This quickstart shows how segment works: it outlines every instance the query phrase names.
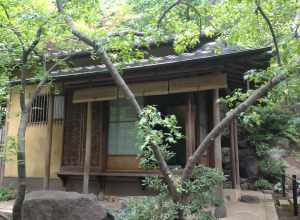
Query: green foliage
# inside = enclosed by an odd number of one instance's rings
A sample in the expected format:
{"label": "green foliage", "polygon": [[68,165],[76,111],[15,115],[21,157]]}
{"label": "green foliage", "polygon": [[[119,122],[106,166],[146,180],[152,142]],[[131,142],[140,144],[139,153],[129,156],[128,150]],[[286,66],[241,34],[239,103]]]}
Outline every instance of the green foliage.
{"label": "green foliage", "polygon": [[272,182],[275,182],[280,180],[282,174],[283,174],[286,167],[285,162],[281,160],[264,159],[259,161],[258,165],[260,172],[261,176],[262,176]]}
{"label": "green foliage", "polygon": [[180,132],[181,128],[177,126],[177,121],[174,115],[167,116],[163,118],[154,106],[146,106],[143,111],[138,124],[139,137],[141,138],[143,144],[139,146],[141,162],[140,164],[143,168],[148,169],[152,169],[157,168],[157,162],[150,146],[154,145],[159,146],[162,154],[167,162],[170,159],[174,156],[173,152],[169,151],[172,145],[176,144],[183,136]]}
{"label": "green foliage", "polygon": [[117,218],[117,219],[124,220],[175,220],[177,215],[177,211],[176,211],[175,207],[170,200],[163,200],[162,201],[160,197],[146,197],[148,198],[140,199],[133,199],[129,201],[128,207],[124,210],[122,212]]}
{"label": "green foliage", "polygon": [[[193,219],[210,219],[210,216],[202,210],[210,205],[219,205],[222,201],[214,196],[217,185],[223,182],[224,178],[222,173],[215,169],[199,165],[193,169],[192,178],[186,182],[182,182],[181,176],[177,174],[177,170],[172,170],[170,174],[176,185],[177,192],[181,194],[188,195],[186,200],[176,203],[172,202],[167,186],[161,177],[147,177],[144,181],[144,186],[159,194],[155,197],[146,199],[142,202],[133,201],[127,210],[123,214],[122,218],[135,220],[136,219],[177,219],[178,210],[183,210],[185,216],[193,216]],[[152,150],[152,145],[157,145],[166,160],[170,159],[174,155],[170,150],[173,145],[183,137],[180,131],[180,127],[177,126],[177,121],[174,115],[163,117],[161,115],[154,106],[148,106],[143,109],[138,125],[139,133],[142,143],[140,147],[140,165],[146,169],[154,169],[158,167],[158,163]]]}
{"label": "green foliage", "polygon": [[260,178],[262,179],[258,179],[255,183],[255,185],[254,185],[256,189],[264,190],[268,190],[272,189],[272,185],[268,180],[264,179]]}
{"label": "green foliage", "polygon": [[159,194],[154,197],[149,197],[142,199],[134,199],[130,201],[128,207],[116,218],[121,220],[125,219],[132,220],[159,220],[164,219],[169,220],[173,220],[177,219],[177,214],[179,209],[184,211],[184,216],[189,216],[189,219],[194,220],[211,220],[216,219],[203,210],[211,205],[220,205],[223,201],[215,196],[214,197],[216,186],[224,180],[223,174],[214,169],[203,166],[197,166],[194,170],[192,180],[186,183],[182,187],[183,193],[189,194],[187,201],[176,204],[172,201],[168,192],[167,187],[160,177],[147,177],[144,182],[145,185]]}
{"label": "green foliage", "polygon": [[0,187],[0,201],[7,201],[11,200],[15,198],[15,194],[14,190],[8,188]]}

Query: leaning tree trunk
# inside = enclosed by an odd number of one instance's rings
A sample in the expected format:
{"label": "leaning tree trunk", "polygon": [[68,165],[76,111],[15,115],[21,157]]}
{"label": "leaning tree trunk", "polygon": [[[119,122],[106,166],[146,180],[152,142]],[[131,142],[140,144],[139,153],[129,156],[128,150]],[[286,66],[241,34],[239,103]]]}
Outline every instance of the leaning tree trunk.
{"label": "leaning tree trunk", "polygon": [[18,132],[18,138],[17,143],[18,147],[17,152],[18,174],[18,187],[16,200],[15,200],[13,208],[13,220],[21,220],[22,218],[22,207],[25,196],[26,186],[26,174],[25,153],[25,138],[26,130],[28,122],[28,111],[22,111],[21,116]]}

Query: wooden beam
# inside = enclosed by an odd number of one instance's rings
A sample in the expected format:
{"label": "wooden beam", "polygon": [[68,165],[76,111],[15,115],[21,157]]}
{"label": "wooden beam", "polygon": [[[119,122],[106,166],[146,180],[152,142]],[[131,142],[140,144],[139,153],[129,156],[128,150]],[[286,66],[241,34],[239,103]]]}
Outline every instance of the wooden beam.
{"label": "wooden beam", "polygon": [[49,190],[50,175],[51,169],[51,161],[52,145],[53,121],[54,103],[54,96],[52,90],[50,90],[48,105],[48,117],[47,130],[48,146],[46,147],[45,156],[45,173],[43,183],[43,189],[45,190]]}
{"label": "wooden beam", "polygon": [[89,178],[91,162],[91,157],[92,139],[92,102],[88,102],[87,105],[87,112],[86,137],[85,156],[84,168],[83,187],[83,193],[88,194],[89,192]]}
{"label": "wooden beam", "polygon": [[[222,158],[221,139],[221,135],[219,135],[214,141],[214,150],[215,168],[216,168],[221,171],[223,171],[222,166]],[[221,118],[220,113],[219,96],[219,89],[215,89],[214,91],[213,89],[213,125],[215,126],[220,122]],[[221,184],[218,188],[218,196],[223,197],[223,184]]]}
{"label": "wooden beam", "polygon": [[[210,74],[198,76],[167,80],[157,81],[153,82],[131,83],[128,84],[131,89],[136,96],[144,96],[161,95],[177,93],[190,92],[201,91],[219,88],[227,88],[227,74],[217,73],[215,74]],[[100,87],[87,88],[79,89],[74,91],[73,99],[73,103],[80,103],[98,101],[102,101],[111,100],[115,99],[119,97],[123,97],[122,93],[118,94],[118,90],[116,86],[98,86]]]}

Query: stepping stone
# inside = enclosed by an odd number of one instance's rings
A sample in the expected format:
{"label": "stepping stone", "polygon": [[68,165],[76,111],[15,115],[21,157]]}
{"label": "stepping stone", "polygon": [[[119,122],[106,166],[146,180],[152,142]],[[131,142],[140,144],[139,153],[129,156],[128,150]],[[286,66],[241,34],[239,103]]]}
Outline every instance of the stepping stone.
{"label": "stepping stone", "polygon": [[255,203],[259,203],[260,201],[259,197],[250,195],[242,195],[240,199],[241,202],[247,203],[251,203],[251,204]]}

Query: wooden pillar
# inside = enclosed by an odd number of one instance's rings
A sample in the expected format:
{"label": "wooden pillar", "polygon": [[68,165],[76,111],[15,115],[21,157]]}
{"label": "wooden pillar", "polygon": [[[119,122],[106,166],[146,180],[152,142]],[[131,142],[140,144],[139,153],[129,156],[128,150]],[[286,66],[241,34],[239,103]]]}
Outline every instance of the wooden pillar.
{"label": "wooden pillar", "polygon": [[[214,141],[214,154],[215,166],[218,170],[222,171],[222,158],[221,139],[221,135],[219,135]],[[216,88],[213,92],[213,123],[214,127],[219,123],[221,119],[220,112],[220,106],[218,101],[219,97],[219,90],[217,89]],[[223,196],[223,184],[221,184],[218,191],[219,195],[219,196]]]}
{"label": "wooden pillar", "polygon": [[89,177],[90,171],[91,157],[92,139],[92,102],[88,102],[87,107],[87,115],[86,134],[86,139],[85,154],[84,169],[83,188],[83,193],[88,194],[89,192]]}
{"label": "wooden pillar", "polygon": [[237,125],[237,121],[238,120],[234,119],[231,121],[230,128],[230,153],[232,168],[232,187],[235,188],[239,189],[240,187],[240,181],[239,164],[238,145],[238,138]]}
{"label": "wooden pillar", "polygon": [[[215,166],[218,170],[223,171],[222,166],[222,156],[221,139],[221,135],[219,135],[214,141],[214,154]],[[213,89],[213,123],[214,127],[219,123],[221,119],[220,112],[220,107],[218,99],[219,99],[219,89],[215,89],[214,91]],[[227,212],[226,208],[223,203],[223,205],[219,206],[216,207],[215,212],[215,216],[217,219],[226,217],[227,216]],[[224,195],[223,184],[221,183],[217,188],[216,193],[218,197],[224,199]]]}
{"label": "wooden pillar", "polygon": [[196,116],[195,112],[195,108],[193,98],[194,98],[192,92],[190,95],[189,93],[187,98],[186,113],[186,123],[185,128],[186,132],[186,156],[187,160],[192,155],[195,150],[196,145],[195,140],[196,142],[195,134],[196,136],[195,127],[195,116]]}
{"label": "wooden pillar", "polygon": [[43,183],[43,189],[45,190],[49,190],[50,175],[51,169],[51,160],[52,146],[52,142],[53,124],[53,120],[54,102],[54,96],[52,91],[51,91],[48,97],[49,97],[48,106],[48,115],[47,132],[48,144],[45,151],[45,173]]}

